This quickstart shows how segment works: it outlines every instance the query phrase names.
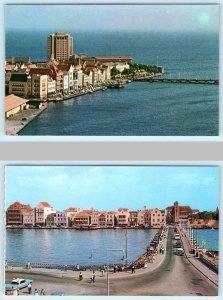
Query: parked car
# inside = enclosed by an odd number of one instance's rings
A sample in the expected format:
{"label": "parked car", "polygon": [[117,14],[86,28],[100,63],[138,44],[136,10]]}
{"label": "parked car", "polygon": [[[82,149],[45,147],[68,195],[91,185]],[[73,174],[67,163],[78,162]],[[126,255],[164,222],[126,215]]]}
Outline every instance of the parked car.
{"label": "parked car", "polygon": [[9,290],[12,289],[21,289],[26,288],[29,284],[30,283],[34,282],[32,281],[34,280],[26,279],[14,278],[11,282],[11,283],[5,285],[5,289]]}

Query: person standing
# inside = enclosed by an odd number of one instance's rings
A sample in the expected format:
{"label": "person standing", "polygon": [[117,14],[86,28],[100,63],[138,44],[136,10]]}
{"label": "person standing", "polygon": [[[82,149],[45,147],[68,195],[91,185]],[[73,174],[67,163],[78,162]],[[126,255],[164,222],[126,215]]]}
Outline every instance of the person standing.
{"label": "person standing", "polygon": [[95,278],[96,276],[95,271],[93,271],[92,278],[93,283],[95,283]]}
{"label": "person standing", "polygon": [[132,274],[135,273],[135,268],[133,264],[132,269]]}
{"label": "person standing", "polygon": [[28,293],[31,294],[32,290],[32,286],[30,282],[28,285]]}
{"label": "person standing", "polygon": [[35,296],[39,296],[38,290],[36,289],[35,288],[34,295]]}
{"label": "person standing", "polygon": [[46,290],[42,289],[40,294],[42,295],[40,296],[44,296],[45,295],[45,291]]}

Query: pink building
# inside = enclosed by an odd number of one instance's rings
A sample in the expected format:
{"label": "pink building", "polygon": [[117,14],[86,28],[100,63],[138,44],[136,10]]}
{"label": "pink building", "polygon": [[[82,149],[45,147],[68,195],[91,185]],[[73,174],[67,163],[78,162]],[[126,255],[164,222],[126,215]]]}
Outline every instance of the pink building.
{"label": "pink building", "polygon": [[117,221],[119,226],[128,226],[129,214],[129,209],[125,208],[119,208],[118,210],[117,217]]}
{"label": "pink building", "polygon": [[151,210],[151,227],[154,227],[159,228],[165,225],[166,223],[166,211],[164,210],[159,210],[158,208],[154,208],[156,209]]}

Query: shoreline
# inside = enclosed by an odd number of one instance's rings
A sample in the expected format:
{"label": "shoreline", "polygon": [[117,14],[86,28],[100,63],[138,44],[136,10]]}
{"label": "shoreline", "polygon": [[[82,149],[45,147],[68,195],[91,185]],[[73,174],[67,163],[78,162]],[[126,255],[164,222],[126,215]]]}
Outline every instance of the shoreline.
{"label": "shoreline", "polygon": [[[18,135],[18,133],[30,123],[44,111],[48,108],[48,106],[45,102],[42,107],[39,109],[30,109],[21,111],[12,117],[8,118],[10,119],[5,119],[5,131],[6,135],[14,135],[12,136]],[[25,118],[27,120],[22,120]]]}
{"label": "shoreline", "polygon": [[[50,97],[43,101],[43,106],[39,109],[33,109],[23,110],[18,113],[12,117],[5,119],[5,131],[6,135],[10,135],[13,136],[18,135],[19,132],[27,126],[46,109],[48,108],[48,103],[52,102],[54,103],[58,103],[69,100],[77,98],[84,95],[100,91],[104,91],[106,89],[110,89],[109,86],[116,85],[121,82],[122,86],[117,86],[114,88],[122,88],[126,84],[130,82],[139,81],[145,79],[149,79],[163,75],[163,73],[157,73],[152,75],[148,75],[144,77],[140,77],[140,76],[135,78],[131,75],[127,77],[122,77],[118,79],[113,79],[109,82],[105,83],[99,87],[85,88],[78,92],[73,94],[65,95],[61,97],[50,98]],[[31,97],[28,101],[33,99]],[[22,120],[23,118],[28,120]]]}

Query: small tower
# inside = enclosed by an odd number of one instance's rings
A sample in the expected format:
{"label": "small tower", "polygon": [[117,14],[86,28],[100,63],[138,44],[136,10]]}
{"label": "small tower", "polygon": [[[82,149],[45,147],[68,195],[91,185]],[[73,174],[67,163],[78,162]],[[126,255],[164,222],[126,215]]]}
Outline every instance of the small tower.
{"label": "small tower", "polygon": [[178,201],[175,201],[174,204],[174,222],[177,223],[179,222],[179,206]]}

